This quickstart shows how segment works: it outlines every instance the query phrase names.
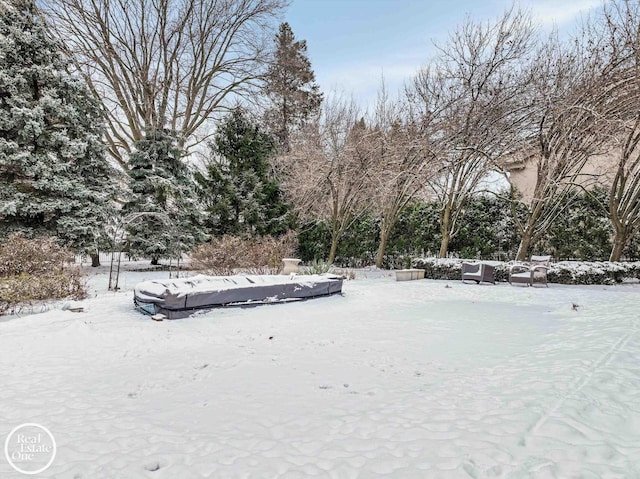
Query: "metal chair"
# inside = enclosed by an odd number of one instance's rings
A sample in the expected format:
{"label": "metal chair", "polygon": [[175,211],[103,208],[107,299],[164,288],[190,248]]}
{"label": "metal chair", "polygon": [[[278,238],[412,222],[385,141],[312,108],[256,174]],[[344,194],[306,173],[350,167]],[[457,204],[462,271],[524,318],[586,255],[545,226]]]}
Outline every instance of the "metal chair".
{"label": "metal chair", "polygon": [[535,283],[543,284],[548,288],[547,278],[548,266],[552,256],[534,256],[531,256],[530,264],[514,264],[510,266],[509,273],[509,283],[513,285],[514,283],[519,284],[527,284],[527,286],[534,286]]}
{"label": "metal chair", "polygon": [[478,284],[482,282],[489,282],[495,285],[495,267],[485,263],[466,263],[462,262],[462,282],[469,280],[474,281]]}

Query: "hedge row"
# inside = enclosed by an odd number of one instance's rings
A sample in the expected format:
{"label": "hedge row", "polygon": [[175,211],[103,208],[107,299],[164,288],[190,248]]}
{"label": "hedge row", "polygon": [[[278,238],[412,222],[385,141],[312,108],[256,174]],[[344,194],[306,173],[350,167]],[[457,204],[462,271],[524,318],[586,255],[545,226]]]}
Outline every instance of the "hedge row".
{"label": "hedge row", "polygon": [[[640,280],[640,262],[587,262],[563,261],[549,264],[548,282],[552,283],[582,285],[617,284],[629,279]],[[471,262],[475,260],[425,258],[417,258],[412,263],[413,267],[425,270],[425,278],[445,280],[461,280],[461,263],[466,262]],[[491,262],[495,267],[495,281],[504,282],[508,281],[509,267],[515,262]]]}
{"label": "hedge row", "polygon": [[[613,231],[603,206],[607,204],[608,191],[595,189],[586,194],[579,195],[571,205],[567,206],[542,238],[531,247],[530,254],[548,254],[557,259],[584,261],[602,261],[608,259],[612,248]],[[505,198],[509,193],[497,195],[476,195],[466,206],[463,214],[456,223],[459,227],[449,244],[448,251],[451,256],[489,260],[508,261],[515,258],[520,240],[514,220],[511,202]],[[407,206],[400,215],[388,241],[383,267],[397,269],[409,267],[405,257],[428,257],[440,251],[440,208],[436,203],[416,202]],[[354,220],[350,227],[340,239],[335,264],[343,267],[360,268],[374,263],[379,242],[380,220],[374,216],[365,215]],[[331,229],[325,221],[299,225],[299,257],[305,261],[328,258],[331,241]],[[633,238],[622,256],[627,260],[640,260],[640,238]],[[521,210],[516,210],[517,216],[525,213]]]}

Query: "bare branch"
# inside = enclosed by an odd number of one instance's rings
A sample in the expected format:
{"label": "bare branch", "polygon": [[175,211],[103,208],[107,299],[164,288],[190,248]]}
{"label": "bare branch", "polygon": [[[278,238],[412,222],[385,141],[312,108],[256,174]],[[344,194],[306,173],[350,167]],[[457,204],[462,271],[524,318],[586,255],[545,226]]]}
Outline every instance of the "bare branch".
{"label": "bare branch", "polygon": [[510,9],[497,22],[481,24],[469,19],[451,35],[447,43],[439,47],[440,55],[432,64],[417,75],[407,93],[416,122],[423,128],[425,136],[438,159],[440,174],[432,176],[427,182],[440,206],[440,226],[442,238],[440,257],[446,256],[449,241],[456,233],[458,220],[466,204],[481,182],[507,155],[520,148],[524,140],[521,130],[526,120],[528,74],[521,66],[526,63],[535,43],[535,30],[529,16],[520,10]]}
{"label": "bare branch", "polygon": [[103,102],[108,113],[109,132],[107,139],[112,155],[123,167],[133,142],[143,137],[145,131],[168,126],[177,133],[186,152],[212,133],[209,122],[216,113],[229,107],[233,97],[247,95],[253,91],[268,58],[267,42],[272,33],[272,25],[286,4],[285,0],[40,0],[53,29],[65,42],[78,70],[88,81],[93,91]]}

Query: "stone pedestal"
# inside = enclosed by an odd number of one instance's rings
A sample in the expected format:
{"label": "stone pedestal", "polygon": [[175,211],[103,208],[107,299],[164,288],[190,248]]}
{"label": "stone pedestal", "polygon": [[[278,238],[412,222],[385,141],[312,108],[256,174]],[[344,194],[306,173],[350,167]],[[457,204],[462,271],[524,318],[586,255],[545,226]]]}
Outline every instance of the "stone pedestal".
{"label": "stone pedestal", "polygon": [[297,273],[299,272],[299,264],[301,261],[300,259],[292,258],[283,258],[282,261],[283,263],[283,267],[282,274],[286,274]]}

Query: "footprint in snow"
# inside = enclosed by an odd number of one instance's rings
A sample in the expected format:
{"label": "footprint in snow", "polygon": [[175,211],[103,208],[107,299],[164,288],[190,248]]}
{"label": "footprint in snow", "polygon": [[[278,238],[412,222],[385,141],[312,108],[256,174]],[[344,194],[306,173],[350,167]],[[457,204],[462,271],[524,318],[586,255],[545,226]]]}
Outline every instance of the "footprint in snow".
{"label": "footprint in snow", "polygon": [[144,466],[144,469],[151,472],[154,472],[160,469],[161,467],[160,463],[156,461],[149,463]]}

